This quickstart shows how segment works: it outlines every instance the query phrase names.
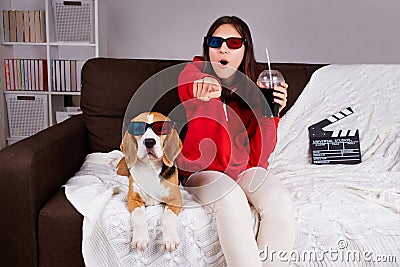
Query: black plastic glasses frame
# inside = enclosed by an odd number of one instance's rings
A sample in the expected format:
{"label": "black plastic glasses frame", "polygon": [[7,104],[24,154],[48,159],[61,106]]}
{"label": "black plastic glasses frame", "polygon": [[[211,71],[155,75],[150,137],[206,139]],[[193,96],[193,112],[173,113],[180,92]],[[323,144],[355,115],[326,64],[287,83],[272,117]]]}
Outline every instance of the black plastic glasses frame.
{"label": "black plastic glasses frame", "polygon": [[150,128],[158,135],[166,135],[170,133],[174,127],[176,123],[169,121],[158,121],[150,124],[143,122],[129,122],[128,125],[128,132],[132,135],[138,136],[139,135],[143,135],[146,131],[149,127]]}

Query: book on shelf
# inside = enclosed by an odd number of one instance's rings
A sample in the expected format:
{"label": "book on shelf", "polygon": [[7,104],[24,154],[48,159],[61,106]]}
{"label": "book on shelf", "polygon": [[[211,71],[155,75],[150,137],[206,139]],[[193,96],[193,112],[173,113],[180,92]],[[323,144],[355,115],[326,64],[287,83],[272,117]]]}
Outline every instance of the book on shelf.
{"label": "book on shelf", "polygon": [[57,92],[76,92],[80,91],[81,73],[81,69],[85,61],[81,60],[51,60],[51,68],[52,72],[51,76],[52,86],[52,91]]}
{"label": "book on shelf", "polygon": [[36,41],[36,35],[34,30],[32,29],[35,29],[35,25],[34,12],[30,11],[28,11],[29,27],[29,42],[35,43]]}
{"label": "book on shelf", "polygon": [[65,91],[70,92],[72,88],[71,79],[71,71],[70,60],[66,60],[64,61],[65,79]]}
{"label": "book on shelf", "polygon": [[4,35],[3,40],[6,42],[10,42],[10,35],[9,12],[5,10],[4,9],[2,13],[3,15],[3,27]]}
{"label": "book on shelf", "polygon": [[30,40],[30,36],[29,21],[29,12],[27,11],[23,11],[23,16],[24,28],[23,33],[24,31],[24,40]]}
{"label": "book on shelf", "polygon": [[21,11],[16,11],[16,21],[17,39],[15,39],[19,42],[23,41],[24,39],[24,25],[23,12]]}
{"label": "book on shelf", "polygon": [[43,42],[43,40],[41,38],[40,27],[41,27],[39,11],[34,11],[34,19],[35,29],[34,29],[36,37],[35,36],[36,42]]}
{"label": "book on shelf", "polygon": [[70,62],[71,72],[71,91],[77,91],[77,71],[73,71],[78,69],[76,67],[76,62],[77,61],[73,60]]}
{"label": "book on shelf", "polygon": [[10,30],[9,28],[10,34],[10,41],[12,42],[16,42],[17,40],[17,28],[16,15],[16,11],[11,11],[13,10],[9,11],[9,24]]}
{"label": "book on shelf", "polygon": [[36,86],[36,79],[34,78],[35,76],[35,64],[34,60],[30,60],[30,64],[29,62],[30,68],[30,74],[29,78],[30,82],[30,90],[35,90]]}
{"label": "book on shelf", "polygon": [[8,60],[4,60],[5,79],[6,90],[10,90],[11,86],[10,68],[10,66]]}
{"label": "book on shelf", "polygon": [[5,78],[6,84],[6,90],[11,91],[48,91],[47,80],[47,59],[4,59]]}
{"label": "book on shelf", "polygon": [[46,42],[46,31],[45,20],[46,22],[45,16],[45,12],[43,11],[39,11],[39,16],[40,28],[39,26],[40,30],[40,38],[42,42]]}
{"label": "book on shelf", "polygon": [[3,38],[4,42],[29,42],[33,43],[38,42],[46,42],[45,12],[44,10],[3,10],[3,30],[4,34]]}
{"label": "book on shelf", "polygon": [[18,90],[22,90],[22,82],[21,78],[22,80],[21,67],[21,61],[20,59],[16,59],[16,65],[15,63],[16,67],[15,66],[16,70],[16,83],[15,88]]}
{"label": "book on shelf", "polygon": [[51,74],[55,77],[55,83],[53,89],[53,91],[61,91],[60,72],[60,60],[54,60],[52,61],[55,66],[55,73]]}
{"label": "book on shelf", "polygon": [[64,64],[64,60],[60,60],[58,61],[59,65],[59,91],[64,92],[65,92],[65,75]]}

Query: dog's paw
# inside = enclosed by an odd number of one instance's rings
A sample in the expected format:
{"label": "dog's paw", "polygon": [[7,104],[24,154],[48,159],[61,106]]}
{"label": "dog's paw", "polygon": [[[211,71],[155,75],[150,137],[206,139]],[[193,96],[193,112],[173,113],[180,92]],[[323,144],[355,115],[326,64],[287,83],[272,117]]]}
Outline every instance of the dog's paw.
{"label": "dog's paw", "polygon": [[144,206],[137,208],[132,212],[131,217],[132,222],[133,226],[133,231],[132,242],[133,248],[143,251],[147,248],[150,241],[146,219]]}
{"label": "dog's paw", "polygon": [[150,239],[148,233],[139,233],[137,230],[136,233],[134,232],[132,240],[132,243],[133,247],[141,251],[142,251],[146,250],[150,241]]}
{"label": "dog's paw", "polygon": [[178,235],[176,231],[175,230],[175,234],[170,235],[170,232],[168,235],[165,233],[164,232],[163,244],[166,251],[170,252],[174,251],[178,247],[180,240]]}
{"label": "dog's paw", "polygon": [[163,233],[163,244],[165,249],[169,252],[171,252],[175,250],[179,244],[180,240],[177,230],[177,217],[170,209],[166,208],[164,212],[163,219],[163,225],[162,229]]}

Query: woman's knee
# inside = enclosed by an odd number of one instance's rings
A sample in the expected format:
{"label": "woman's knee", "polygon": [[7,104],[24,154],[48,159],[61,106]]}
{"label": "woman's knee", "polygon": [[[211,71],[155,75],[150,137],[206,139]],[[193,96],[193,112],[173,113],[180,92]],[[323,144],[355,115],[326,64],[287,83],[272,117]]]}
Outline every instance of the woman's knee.
{"label": "woman's knee", "polygon": [[290,211],[294,211],[293,205],[292,198],[290,193],[286,187],[281,181],[276,178],[272,176],[268,176],[268,174],[265,169],[259,168],[253,168],[243,175],[239,181],[240,185],[246,193],[250,203],[258,209],[266,208],[271,209],[271,208],[284,209]]}
{"label": "woman's knee", "polygon": [[294,216],[294,206],[293,201],[291,195],[289,191],[282,182],[273,178],[267,178],[265,182],[266,183],[264,187],[265,188],[263,200],[262,198],[261,202],[261,206],[264,213],[273,213],[273,216],[277,216],[289,219],[292,219]]}
{"label": "woman's knee", "polygon": [[238,207],[246,206],[246,208],[249,204],[245,194],[241,188],[240,186],[236,185],[227,190],[216,202],[220,207],[224,207],[224,209],[230,209],[234,210],[240,208]]}
{"label": "woman's knee", "polygon": [[220,206],[221,205],[226,206],[239,201],[247,201],[246,197],[244,193],[234,180],[223,173],[215,171],[204,171],[196,174],[190,177],[185,185],[185,189],[190,193],[194,195],[202,204],[214,204],[218,202]]}

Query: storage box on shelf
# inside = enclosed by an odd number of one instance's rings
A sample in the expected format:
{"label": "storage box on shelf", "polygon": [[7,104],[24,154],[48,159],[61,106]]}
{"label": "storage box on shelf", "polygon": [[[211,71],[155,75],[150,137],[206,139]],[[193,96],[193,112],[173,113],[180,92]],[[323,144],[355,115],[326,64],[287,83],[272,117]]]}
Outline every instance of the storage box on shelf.
{"label": "storage box on shelf", "polygon": [[[74,0],[70,1],[54,0],[35,0],[27,2],[23,0],[9,0],[0,4],[2,19],[2,52],[0,65],[4,78],[0,87],[4,89],[4,107],[5,112],[6,136],[9,144],[15,141],[15,137],[11,133],[13,123],[17,116],[24,116],[22,112],[10,116],[6,99],[17,98],[22,94],[46,99],[44,109],[46,116],[37,114],[41,120],[46,120],[45,128],[57,123],[57,111],[65,111],[65,107],[72,105],[79,106],[80,96],[80,76],[82,65],[87,59],[99,56],[98,20],[98,0]],[[25,135],[17,138],[26,137],[34,133],[25,131]],[[26,109],[23,104],[20,109]]]}
{"label": "storage box on shelf", "polygon": [[56,37],[58,41],[65,42],[81,42],[94,43],[94,2],[91,0],[82,0],[78,2],[72,1],[52,0],[52,4],[54,17],[56,28]]}
{"label": "storage box on shelf", "polygon": [[22,94],[7,94],[6,92],[5,96],[7,108],[7,112],[9,124],[9,136],[12,143],[23,138],[34,134],[48,127],[47,96],[45,95],[29,95],[21,93]]}

